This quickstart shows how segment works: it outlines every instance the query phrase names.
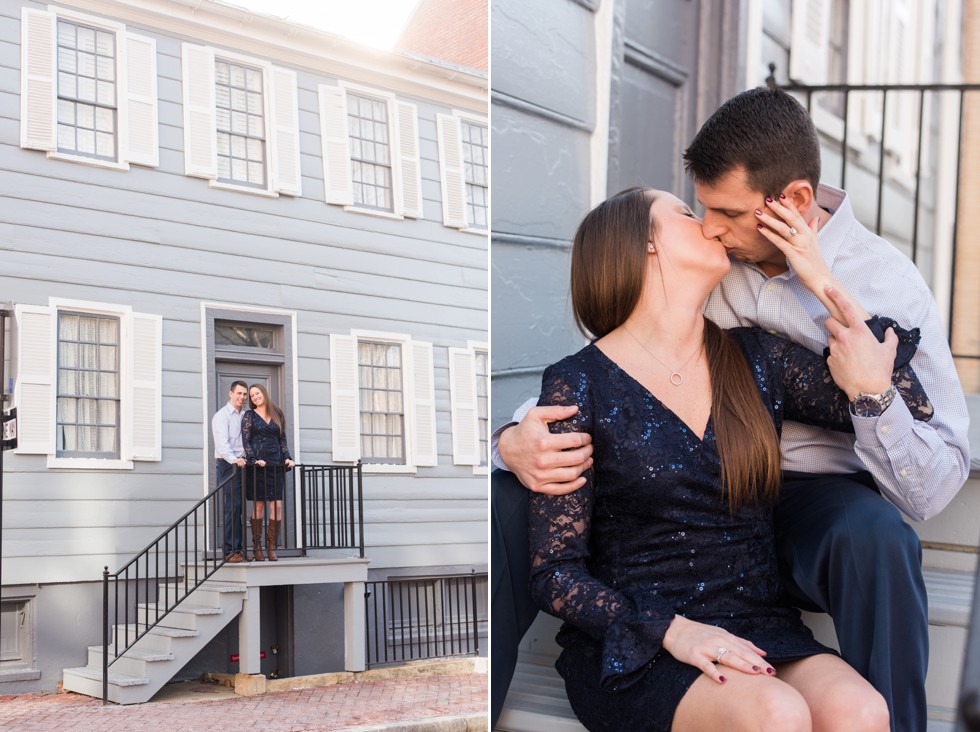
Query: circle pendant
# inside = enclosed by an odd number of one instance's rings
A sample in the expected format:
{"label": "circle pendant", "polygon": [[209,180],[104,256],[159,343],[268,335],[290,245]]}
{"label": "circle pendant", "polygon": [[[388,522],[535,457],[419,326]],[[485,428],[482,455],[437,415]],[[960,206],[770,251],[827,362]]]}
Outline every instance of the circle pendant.
{"label": "circle pendant", "polygon": [[683,380],[681,375],[677,372],[673,372],[670,376],[670,383],[675,386],[680,386]]}

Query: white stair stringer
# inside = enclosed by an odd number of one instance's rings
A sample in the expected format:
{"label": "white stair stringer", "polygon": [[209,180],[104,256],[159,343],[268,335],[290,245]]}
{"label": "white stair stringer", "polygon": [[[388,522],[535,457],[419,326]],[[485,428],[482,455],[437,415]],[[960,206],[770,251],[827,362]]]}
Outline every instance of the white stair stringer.
{"label": "white stair stringer", "polygon": [[[108,668],[108,699],[121,705],[147,702],[169,681],[233,619],[241,612],[247,591],[244,585],[208,581],[192,593]],[[88,647],[88,665],[63,671],[63,689],[98,698],[102,698],[102,645]],[[144,628],[148,616],[152,621],[156,616],[156,603],[142,603],[136,607],[139,627]],[[165,596],[175,597],[175,585],[161,585],[159,589],[161,604],[165,604]],[[116,625],[113,629],[123,643],[128,628]],[[109,656],[115,656],[110,636]],[[137,626],[129,626],[128,631],[131,638]]]}

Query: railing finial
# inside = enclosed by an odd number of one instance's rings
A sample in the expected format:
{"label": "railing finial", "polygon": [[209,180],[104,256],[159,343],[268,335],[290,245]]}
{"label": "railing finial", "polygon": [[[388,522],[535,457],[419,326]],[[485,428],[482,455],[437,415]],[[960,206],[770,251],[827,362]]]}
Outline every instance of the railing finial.
{"label": "railing finial", "polygon": [[772,90],[777,87],[777,83],[775,77],[776,64],[773,61],[768,64],[769,71],[769,75],[765,81],[768,88]]}

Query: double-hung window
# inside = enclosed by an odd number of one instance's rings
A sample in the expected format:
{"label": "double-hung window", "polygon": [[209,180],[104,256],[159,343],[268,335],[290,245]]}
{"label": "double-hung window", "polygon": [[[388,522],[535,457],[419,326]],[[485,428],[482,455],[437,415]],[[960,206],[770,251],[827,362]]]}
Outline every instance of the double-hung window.
{"label": "double-hung window", "polygon": [[417,110],[416,105],[396,99],[392,93],[342,82],[336,86],[320,85],[319,90],[322,151],[324,164],[325,196],[327,203],[342,205],[351,210],[397,217],[418,218],[422,216],[422,204]]}
{"label": "double-hung window", "polygon": [[412,472],[419,466],[431,466],[437,464],[436,447],[434,382],[431,343],[412,340],[409,335],[354,330],[351,335],[335,334],[330,337],[331,418],[333,459],[338,462],[362,461],[366,469],[384,472]]}
{"label": "double-hung window", "polygon": [[437,115],[437,127],[442,191],[443,219],[446,226],[467,230],[484,232],[488,229],[489,211],[489,168],[488,127],[485,119],[457,112],[452,115]]}
{"label": "double-hung window", "polygon": [[212,187],[270,195],[301,196],[301,183],[297,77],[294,71],[273,65],[265,61],[210,47],[185,43],[182,48],[185,175],[206,178]]}
{"label": "double-hung window", "polygon": [[46,151],[50,157],[106,167],[125,169],[131,164],[154,166],[159,165],[157,118],[156,44],[153,39],[129,32],[124,25],[67,10],[48,11],[26,8],[22,10],[21,147]]}
{"label": "double-hung window", "polygon": [[449,348],[450,398],[452,420],[454,465],[472,465],[475,473],[485,474],[488,470],[489,420],[489,352],[486,344],[470,342],[467,348]]}
{"label": "double-hung window", "polygon": [[135,461],[159,461],[161,457],[161,317],[132,311],[129,306],[51,299],[48,306],[16,305],[17,335],[14,400],[18,410],[18,453],[48,455],[48,467],[129,469]]}
{"label": "double-hung window", "polygon": [[119,356],[120,334],[120,318],[116,316],[70,312],[58,310],[58,333],[56,445],[56,455],[60,457],[119,458],[120,397],[119,387],[120,367]]}

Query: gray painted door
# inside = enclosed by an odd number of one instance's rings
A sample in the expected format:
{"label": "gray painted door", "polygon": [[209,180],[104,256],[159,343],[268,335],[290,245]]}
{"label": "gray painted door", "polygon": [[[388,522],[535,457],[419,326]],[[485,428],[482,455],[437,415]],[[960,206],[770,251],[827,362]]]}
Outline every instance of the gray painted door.
{"label": "gray painted door", "polygon": [[702,3],[689,0],[626,0],[616,19],[621,28],[612,52],[620,61],[613,66],[611,94],[608,193],[612,194],[633,185],[646,185],[675,192],[692,202],[681,162],[681,155],[695,128],[696,118],[700,13],[704,12]]}
{"label": "gray painted door", "polygon": [[276,365],[220,360],[215,365],[217,387],[213,407],[216,412],[227,402],[231,383],[237,380],[244,380],[249,387],[257,383],[265,387],[273,401],[285,409],[280,403],[280,391],[279,387],[281,366]]}

